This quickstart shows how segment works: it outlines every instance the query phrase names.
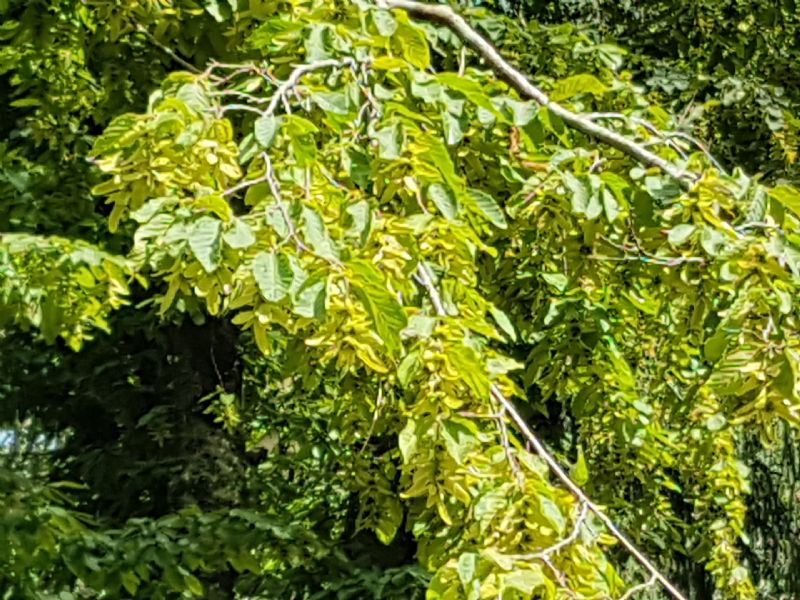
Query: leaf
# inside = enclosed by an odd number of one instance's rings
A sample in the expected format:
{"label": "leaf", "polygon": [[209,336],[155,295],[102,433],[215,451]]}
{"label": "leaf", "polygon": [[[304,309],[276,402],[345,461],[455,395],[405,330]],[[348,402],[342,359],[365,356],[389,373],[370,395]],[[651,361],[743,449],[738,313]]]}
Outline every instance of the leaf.
{"label": "leaf", "polygon": [[377,332],[391,354],[398,354],[402,346],[400,333],[406,326],[407,320],[402,308],[395,297],[389,291],[382,275],[373,264],[361,259],[356,259],[347,264],[354,276],[350,281],[355,292],[365,307],[375,326]]}
{"label": "leaf", "polygon": [[457,418],[452,418],[442,423],[441,433],[444,440],[447,451],[457,463],[463,464],[465,458],[474,448],[477,442],[474,432],[463,422]]}
{"label": "leaf", "polygon": [[728,239],[726,235],[711,226],[704,226],[701,232],[700,242],[704,250],[711,256],[718,256],[720,253],[727,243]]}
{"label": "leaf", "polygon": [[321,318],[325,313],[326,291],[326,281],[323,279],[310,279],[303,285],[295,296],[293,307],[294,312],[300,316],[311,318]]}
{"label": "leaf", "polygon": [[533,120],[537,113],[536,105],[532,102],[528,101],[522,101],[506,99],[505,104],[510,110],[512,118],[512,122],[515,127],[524,127]]}
{"label": "leaf", "polygon": [[548,526],[560,534],[564,532],[566,525],[566,520],[559,507],[553,500],[542,494],[538,496],[540,511]]}
{"label": "leaf", "polygon": [[249,247],[256,241],[251,227],[243,220],[239,218],[234,218],[231,227],[223,235],[224,240],[232,249],[240,249]]}
{"label": "leaf", "polygon": [[408,464],[413,457],[415,456],[417,448],[417,426],[415,420],[409,419],[400,433],[398,439],[398,444],[404,463]]}
{"label": "leaf", "polygon": [[262,115],[255,121],[254,128],[254,136],[259,145],[265,149],[270,148],[276,136],[281,124],[281,119],[273,115]]}
{"label": "leaf", "polygon": [[500,116],[490,97],[486,93],[485,88],[472,79],[452,72],[439,73],[436,77],[440,83],[451,90],[457,91],[465,96],[470,102],[495,116]]}
{"label": "leaf", "polygon": [[608,188],[604,186],[601,191],[603,206],[606,216],[606,217],[611,224],[617,219],[622,209],[615,196]]}
{"label": "leaf", "polygon": [[585,215],[589,204],[590,191],[586,182],[579,179],[570,172],[564,172],[562,175],[563,182],[571,194],[571,203],[573,212],[580,215]]}
{"label": "leaf", "polygon": [[402,387],[407,388],[421,368],[421,362],[419,352],[413,351],[405,356],[398,367],[397,372],[398,381]]}
{"label": "leaf", "polygon": [[580,94],[589,93],[596,96],[602,96],[608,89],[601,81],[592,75],[586,74],[578,74],[559,81],[551,93],[550,98],[557,102],[567,99]]}
{"label": "leaf", "polygon": [[372,11],[372,18],[378,32],[381,36],[390,37],[397,31],[398,25],[397,21],[388,10],[379,10]]}
{"label": "leaf", "polygon": [[283,252],[260,252],[253,260],[252,267],[254,278],[264,299],[271,302],[279,302],[288,295],[294,275],[288,258]]}
{"label": "leaf", "polygon": [[382,56],[373,60],[371,64],[372,68],[376,70],[380,70],[393,71],[401,69],[408,69],[408,63],[404,60],[400,58],[391,56]]}
{"label": "leaf", "polygon": [[323,111],[335,114],[346,115],[349,111],[349,99],[346,91],[321,91],[310,94],[312,101],[319,106]]}
{"label": "leaf", "polygon": [[565,292],[567,288],[569,281],[566,275],[559,273],[542,273],[541,278],[547,283],[561,293]]}
{"label": "leaf", "polygon": [[321,216],[311,208],[304,206],[302,212],[304,223],[303,230],[305,238],[308,243],[318,255],[331,260],[338,260],[338,251],[333,241],[329,235]]}
{"label": "leaf", "polygon": [[489,311],[500,328],[512,341],[516,341],[517,339],[515,328],[506,313],[493,305],[490,305]]}
{"label": "leaf", "polygon": [[440,183],[433,183],[428,187],[427,192],[428,198],[432,201],[439,211],[446,219],[451,220],[455,219],[458,213],[458,205],[457,200],[450,188]]}
{"label": "leaf", "polygon": [[447,358],[461,375],[465,384],[472,390],[476,399],[482,399],[489,396],[490,384],[484,365],[480,361],[476,352],[471,348],[462,344],[450,348],[447,354]]}
{"label": "leaf", "polygon": [[186,83],[177,91],[176,98],[180,100],[188,107],[198,113],[203,113],[207,111],[210,106],[208,98],[203,87],[195,83]]}
{"label": "leaf", "polygon": [[670,230],[668,236],[668,242],[673,246],[677,247],[681,245],[695,232],[696,228],[695,224],[680,224]]}
{"label": "leaf", "polygon": [[463,139],[464,133],[461,122],[458,118],[447,111],[442,111],[442,120],[445,137],[445,142],[449,145],[456,145]]}
{"label": "leaf", "polygon": [[372,226],[372,210],[368,201],[362,200],[354,204],[348,205],[346,211],[353,223],[347,231],[348,235],[358,238],[362,246],[366,244],[369,238]]}
{"label": "leaf", "polygon": [[460,582],[466,589],[468,585],[475,578],[478,559],[478,555],[475,553],[463,553],[458,557],[457,570]]}
{"label": "leaf", "polygon": [[507,229],[507,222],[502,209],[497,203],[492,196],[476,189],[469,189],[467,195],[479,213],[486,217],[488,221],[500,229]]}
{"label": "leaf", "polygon": [[795,187],[784,184],[780,184],[769,190],[769,195],[783,206],[787,208],[800,218],[800,192]]}
{"label": "leaf", "polygon": [[202,596],[204,588],[202,584],[196,577],[188,573],[184,575],[184,581],[187,588],[191,593],[197,596]]}
{"label": "leaf", "polygon": [[63,312],[56,299],[54,299],[53,294],[48,294],[41,306],[41,313],[39,327],[43,337],[47,343],[53,343],[59,333],[62,322]]}
{"label": "leaf", "polygon": [[219,220],[209,216],[202,216],[194,223],[189,234],[189,245],[194,255],[207,272],[212,272],[217,268],[219,261],[221,223]]}
{"label": "leaf", "polygon": [[531,597],[534,592],[545,584],[545,579],[541,569],[538,565],[534,565],[526,569],[518,569],[503,576],[503,583],[506,588],[511,588],[520,591],[525,597]]}
{"label": "leaf", "polygon": [[403,520],[403,509],[401,504],[396,498],[390,497],[385,497],[381,503],[378,520],[374,528],[377,538],[384,544],[390,544],[394,538]]}
{"label": "leaf", "polygon": [[577,459],[571,471],[571,477],[579,487],[587,483],[589,479],[589,473],[582,447],[578,446]]}
{"label": "leaf", "polygon": [[427,69],[430,65],[430,54],[426,36],[423,30],[415,26],[408,23],[408,18],[404,16],[404,22],[398,23],[397,31],[395,35],[404,57],[411,64],[420,69]]}
{"label": "leaf", "polygon": [[378,155],[381,159],[392,160],[399,158],[401,151],[401,140],[400,129],[397,123],[394,123],[381,129],[375,130],[372,136],[374,140],[378,142]]}

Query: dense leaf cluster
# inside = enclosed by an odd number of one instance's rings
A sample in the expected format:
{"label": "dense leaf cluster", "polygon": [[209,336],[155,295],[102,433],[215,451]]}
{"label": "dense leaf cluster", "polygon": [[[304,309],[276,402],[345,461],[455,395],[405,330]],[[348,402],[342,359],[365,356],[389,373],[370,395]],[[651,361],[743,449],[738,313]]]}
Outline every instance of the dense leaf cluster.
{"label": "dense leaf cluster", "polygon": [[[469,16],[475,26],[525,65],[529,40],[537,40],[544,71],[537,80],[553,99],[646,145],[698,180],[689,186],[569,128],[551,109],[523,100],[445,29],[363,1],[344,4],[322,0],[180,3],[168,10],[161,2],[65,2],[44,11],[12,1],[4,34],[24,53],[4,50],[4,86],[15,118],[3,158],[0,258],[0,342],[3,346],[2,420],[15,428],[3,452],[21,473],[2,472],[3,583],[13,596],[86,596],[415,597],[426,586],[428,598],[623,597],[639,575],[586,504],[558,483],[545,461],[512,432],[497,393],[514,399],[572,474],[668,572],[678,576],[687,559],[707,570],[720,597],[748,599],[758,594],[747,561],[762,552],[764,540],[749,541],[744,526],[752,473],[745,464],[762,437],[796,424],[800,405],[796,295],[800,279],[800,192],[785,183],[768,188],[736,169],[729,175],[695,142],[673,134],[681,120],[650,101],[620,68],[623,52],[572,29],[518,25],[480,10]],[[47,457],[43,465],[16,451],[27,438]],[[77,169],[70,198],[51,179]],[[89,190],[107,204],[92,213]],[[81,484],[64,496],[57,480]],[[61,217],[65,201],[82,209]]]}

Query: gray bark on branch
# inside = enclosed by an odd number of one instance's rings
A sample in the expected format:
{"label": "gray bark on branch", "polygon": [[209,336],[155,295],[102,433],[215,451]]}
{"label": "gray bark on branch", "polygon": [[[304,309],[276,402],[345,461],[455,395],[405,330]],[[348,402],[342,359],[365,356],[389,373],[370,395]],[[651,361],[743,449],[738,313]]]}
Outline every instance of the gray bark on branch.
{"label": "gray bark on branch", "polygon": [[684,170],[649,150],[642,145],[614,131],[567,109],[549,98],[546,93],[537,87],[521,72],[509,63],[488,40],[479,33],[462,17],[449,6],[429,4],[412,0],[376,0],[376,5],[381,8],[405,10],[411,17],[421,20],[438,23],[449,28],[466,44],[478,53],[497,76],[519,93],[521,97],[532,100],[547,108],[560,118],[570,127],[596,139],[632,157],[643,164],[658,168],[678,181],[684,189],[690,188],[699,178],[697,174]]}

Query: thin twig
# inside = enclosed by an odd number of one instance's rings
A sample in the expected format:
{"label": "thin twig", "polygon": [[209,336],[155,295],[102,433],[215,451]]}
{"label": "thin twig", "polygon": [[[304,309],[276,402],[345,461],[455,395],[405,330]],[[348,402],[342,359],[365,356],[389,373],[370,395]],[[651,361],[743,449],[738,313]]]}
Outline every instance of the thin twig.
{"label": "thin twig", "polygon": [[266,171],[264,176],[269,184],[271,192],[287,226],[288,232],[288,236],[293,239],[298,250],[310,251],[299,237],[294,223],[289,214],[282,197],[279,183],[275,174],[274,168],[268,153],[263,152],[261,156],[264,161]]}
{"label": "thin twig", "polygon": [[161,50],[176,62],[178,63],[190,71],[197,74],[202,74],[202,71],[194,65],[185,59],[181,57],[174,51],[162,43],[141,24],[137,24],[137,30],[141,33],[155,46]]}
{"label": "thin twig", "polygon": [[581,501],[580,507],[580,512],[576,520],[572,530],[568,537],[545,549],[535,553],[518,555],[509,555],[513,558],[519,560],[538,560],[546,558],[553,554],[557,553],[574,542],[580,534],[580,531],[588,515],[589,508],[587,504]]}
{"label": "thin twig", "polygon": [[265,174],[257,178],[247,180],[243,181],[236,185],[222,192],[222,196],[229,196],[234,194],[242,190],[261,183],[268,182],[270,176],[267,172]]}

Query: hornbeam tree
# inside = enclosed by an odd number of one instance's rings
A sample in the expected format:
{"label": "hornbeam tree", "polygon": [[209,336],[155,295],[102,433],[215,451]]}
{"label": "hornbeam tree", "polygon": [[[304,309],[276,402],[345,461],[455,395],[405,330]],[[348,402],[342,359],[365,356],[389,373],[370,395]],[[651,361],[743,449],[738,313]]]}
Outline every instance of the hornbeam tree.
{"label": "hornbeam tree", "polygon": [[[264,385],[285,401],[318,407],[332,439],[346,448],[333,468],[358,503],[357,526],[388,544],[403,530],[414,536],[418,562],[432,575],[427,598],[630,598],[660,588],[667,597],[686,598],[664,573],[669,555],[686,553],[711,573],[720,597],[745,600],[757,594],[741,555],[748,479],[739,444],[740,432],[798,421],[798,308],[793,303],[800,287],[800,192],[786,184],[768,188],[739,170],[725,173],[703,146],[670,134],[671,116],[643,100],[632,84],[606,71],[535,83],[496,51],[477,11],[474,26],[448,6],[401,0],[252,2],[230,35],[244,38],[240,56],[171,72],[142,111],[118,115],[95,141],[89,158],[105,177],[92,192],[109,205],[108,227],[131,242],[124,256],[66,238],[3,234],[0,262],[6,277],[0,288],[6,323],[39,329],[47,340],[63,339],[77,350],[125,299],[131,286],[147,286],[162,318],[229,319],[262,356]],[[569,415],[570,431],[536,431],[553,414]],[[144,576],[133,569],[125,589],[134,594]],[[228,423],[239,421],[235,401],[223,403]],[[254,572],[275,564],[254,554]],[[202,595],[201,582],[189,579],[188,593]],[[182,62],[166,41],[150,40]]]}

